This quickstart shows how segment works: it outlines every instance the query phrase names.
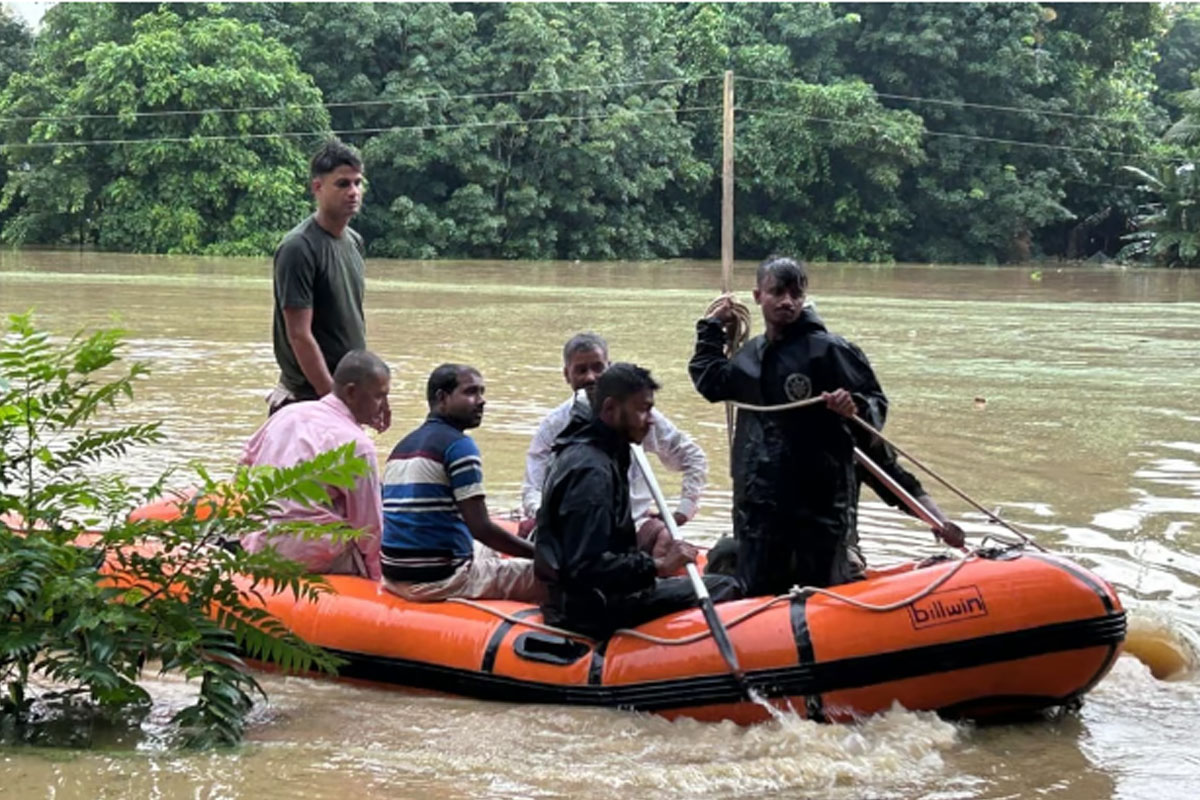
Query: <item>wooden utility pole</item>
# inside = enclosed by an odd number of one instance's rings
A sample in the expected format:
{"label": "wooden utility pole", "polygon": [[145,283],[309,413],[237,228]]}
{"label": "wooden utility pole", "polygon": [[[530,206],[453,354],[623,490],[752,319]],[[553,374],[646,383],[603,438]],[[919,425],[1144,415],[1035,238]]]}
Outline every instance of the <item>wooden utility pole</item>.
{"label": "wooden utility pole", "polygon": [[721,243],[722,273],[722,293],[732,292],[732,275],[734,240],[733,213],[734,207],[734,111],[733,70],[727,70],[724,74],[723,109],[723,181]]}
{"label": "wooden utility pole", "polygon": [[[734,112],[733,70],[727,70],[724,74],[723,107],[723,156],[722,163],[723,179],[721,241],[722,281],[721,286],[723,295],[732,293],[732,278],[734,239],[733,212],[734,208]],[[736,423],[736,408],[730,403],[725,403],[728,442],[732,451],[733,440]]]}

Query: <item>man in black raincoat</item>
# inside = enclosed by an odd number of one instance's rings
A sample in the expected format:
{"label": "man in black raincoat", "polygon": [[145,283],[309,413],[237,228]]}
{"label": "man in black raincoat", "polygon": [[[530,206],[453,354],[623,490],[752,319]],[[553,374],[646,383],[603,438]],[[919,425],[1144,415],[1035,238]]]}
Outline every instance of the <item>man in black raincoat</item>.
{"label": "man in black raincoat", "polygon": [[856,414],[879,430],[886,419],[887,400],[862,350],[828,330],[810,306],[806,306],[807,272],[802,262],[773,255],[758,266],[754,295],[765,320],[766,333],[753,338],[730,359],[724,355],[725,329],[734,319],[731,301],[725,300],[710,317],[697,322],[697,343],[688,369],[698,391],[711,402],[730,400],[769,407],[820,396],[825,403],[782,412],[739,411],[731,458],[734,495],[734,533],[738,543],[738,575],[748,595],[785,593],[793,584],[824,586],[860,579],[863,565],[857,553],[855,527],[859,482],[853,455],[855,445],[874,453],[883,447],[848,419]]}
{"label": "man in black raincoat", "polygon": [[[554,443],[554,456],[543,487],[542,504],[538,512],[534,567],[538,578],[547,584],[549,599],[543,606],[545,622],[601,639],[622,627],[629,627],[695,605],[696,599],[688,578],[668,577],[696,558],[696,547],[678,540],[659,559],[639,550],[630,505],[628,478],[631,443],[640,443],[650,429],[655,390],[660,388],[647,371],[630,364],[612,364],[596,382],[591,411],[579,403],[572,418]],[[711,575],[704,580],[715,603],[741,596],[737,579]]]}

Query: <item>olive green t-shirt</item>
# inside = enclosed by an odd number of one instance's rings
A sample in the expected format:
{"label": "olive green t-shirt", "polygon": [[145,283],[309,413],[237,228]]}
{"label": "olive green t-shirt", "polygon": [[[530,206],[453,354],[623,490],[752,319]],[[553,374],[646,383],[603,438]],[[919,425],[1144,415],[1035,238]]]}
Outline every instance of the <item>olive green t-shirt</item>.
{"label": "olive green t-shirt", "polygon": [[312,309],[312,332],[331,374],[342,357],[350,350],[365,349],[365,324],[363,312],[364,275],[363,238],[348,226],[340,237],[335,237],[318,225],[314,215],[306,219],[285,235],[274,256],[274,294],[275,300],[273,334],[275,356],[281,370],[280,383],[300,399],[313,399],[317,395],[301,369],[288,339],[283,312],[283,308]]}

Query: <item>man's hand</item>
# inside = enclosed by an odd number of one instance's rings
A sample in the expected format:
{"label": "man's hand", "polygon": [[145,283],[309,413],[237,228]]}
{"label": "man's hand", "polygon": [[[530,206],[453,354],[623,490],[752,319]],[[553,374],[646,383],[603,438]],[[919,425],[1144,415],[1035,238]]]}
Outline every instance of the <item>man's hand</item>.
{"label": "man's hand", "polygon": [[[684,514],[677,510],[672,513],[672,517],[674,520],[677,527],[681,527],[687,523],[690,519]],[[657,511],[652,511],[647,513],[647,518],[661,521],[662,519],[661,513]]]}
{"label": "man's hand", "polygon": [[670,548],[673,538],[668,528],[659,516],[651,515],[637,528],[637,539],[639,550],[649,554],[656,559],[665,557]]}
{"label": "man's hand", "polygon": [[529,517],[519,521],[517,532],[517,536],[527,540],[536,527],[536,517]]}
{"label": "man's hand", "polygon": [[939,530],[934,530],[935,535],[947,544],[953,547],[960,548],[964,546],[965,538],[965,534],[961,527],[952,521],[945,520]]}
{"label": "man's hand", "polygon": [[960,526],[948,519],[948,518],[929,494],[922,494],[916,499],[932,516],[938,523],[937,527],[932,528],[933,533],[948,545],[958,548],[964,547],[965,535]]}
{"label": "man's hand", "polygon": [[827,408],[833,412],[848,418],[855,416],[857,409],[856,405],[849,391],[843,388],[840,388],[832,392],[824,392],[820,395],[825,401]]}
{"label": "man's hand", "polygon": [[664,577],[674,575],[687,564],[695,561],[698,551],[694,545],[681,540],[672,540],[669,548],[663,557],[654,559],[657,576]]}
{"label": "man's hand", "polygon": [[391,411],[387,399],[385,398],[380,413],[369,423],[371,427],[380,433],[386,432],[390,426],[391,422]]}
{"label": "man's hand", "polygon": [[734,309],[732,297],[727,295],[721,297],[716,306],[709,316],[709,318],[717,320],[727,330],[732,324],[736,322],[737,317]]}

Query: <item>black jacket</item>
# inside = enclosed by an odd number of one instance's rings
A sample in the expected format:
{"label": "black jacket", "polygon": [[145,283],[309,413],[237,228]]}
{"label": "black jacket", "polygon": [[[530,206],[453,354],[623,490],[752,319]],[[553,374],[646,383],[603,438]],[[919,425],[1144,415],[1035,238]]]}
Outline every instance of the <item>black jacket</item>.
{"label": "black jacket", "polygon": [[608,426],[580,406],[554,444],[554,456],[544,484],[542,504],[538,512],[534,559],[536,575],[548,585],[549,600],[544,609],[548,624],[560,624],[565,620],[601,619],[609,615],[608,607],[619,605],[622,598],[655,585],[656,571],[652,557],[638,550],[635,528],[630,511],[628,476],[630,461],[629,444]]}
{"label": "black jacket", "polygon": [[[858,491],[853,449],[856,445],[871,453],[881,446],[858,426],[819,405],[783,412],[739,411],[730,461],[734,492],[734,530],[736,537],[813,537],[827,547],[853,538]],[[762,335],[753,338],[728,360],[723,353],[725,335],[718,321],[707,319],[697,322],[697,343],[688,370],[698,391],[711,402],[734,400],[756,405],[778,405],[842,388],[850,390],[862,420],[881,429],[887,413],[887,400],[862,350],[839,336],[829,333],[812,308],[805,308],[796,322],[786,328],[778,341],[770,342]]]}

